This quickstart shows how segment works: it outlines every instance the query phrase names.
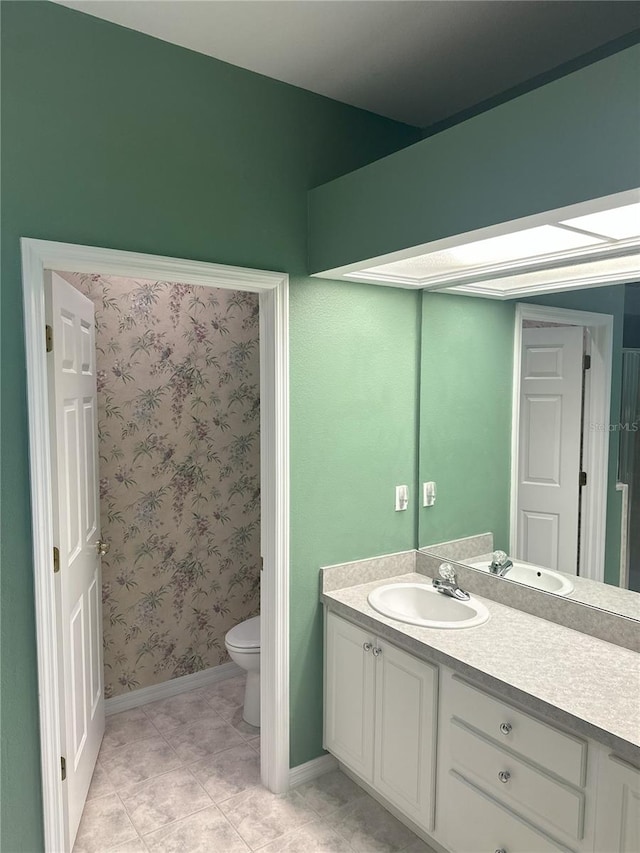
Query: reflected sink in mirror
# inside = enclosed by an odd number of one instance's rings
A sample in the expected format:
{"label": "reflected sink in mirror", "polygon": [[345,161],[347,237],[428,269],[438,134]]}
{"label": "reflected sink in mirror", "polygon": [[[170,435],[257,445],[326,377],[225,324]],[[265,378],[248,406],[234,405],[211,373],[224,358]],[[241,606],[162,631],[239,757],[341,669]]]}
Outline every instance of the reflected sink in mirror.
{"label": "reflected sink in mirror", "polygon": [[[574,585],[569,577],[562,575],[551,570],[540,567],[533,564],[513,559],[513,565],[504,577],[509,580],[517,582],[539,590],[556,594],[560,596],[565,596],[574,591]],[[478,569],[488,573],[491,556],[476,560],[465,560],[465,564],[472,568]]]}
{"label": "reflected sink in mirror", "polygon": [[473,598],[467,601],[457,600],[438,592],[434,587],[425,584],[411,583],[396,583],[383,585],[371,592],[368,597],[368,601],[372,608],[387,617],[418,626],[443,629],[456,628],[468,628],[480,625],[488,620],[489,612],[483,603]]}

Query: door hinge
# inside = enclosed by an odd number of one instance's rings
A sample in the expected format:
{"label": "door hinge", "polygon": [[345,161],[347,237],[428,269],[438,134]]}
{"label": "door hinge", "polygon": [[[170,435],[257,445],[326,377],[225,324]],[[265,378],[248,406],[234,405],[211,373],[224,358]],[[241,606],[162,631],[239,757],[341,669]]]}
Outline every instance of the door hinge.
{"label": "door hinge", "polygon": [[53,351],[53,333],[52,326],[47,324],[45,327],[46,352],[50,352]]}
{"label": "door hinge", "polygon": [[587,485],[587,473],[583,471],[581,471],[579,477],[579,483],[580,487],[583,487]]}
{"label": "door hinge", "polygon": [[60,555],[59,548],[54,546],[53,551],[53,567],[54,573],[59,572],[60,568]]}
{"label": "door hinge", "polygon": [[260,560],[260,571],[262,572],[264,569],[264,559],[261,555]]}
{"label": "door hinge", "polygon": [[61,780],[65,782],[67,774],[66,771],[66,758],[62,756],[61,757]]}
{"label": "door hinge", "polygon": [[590,369],[591,369],[591,355],[587,354],[584,354],[583,359],[583,370],[586,371]]}

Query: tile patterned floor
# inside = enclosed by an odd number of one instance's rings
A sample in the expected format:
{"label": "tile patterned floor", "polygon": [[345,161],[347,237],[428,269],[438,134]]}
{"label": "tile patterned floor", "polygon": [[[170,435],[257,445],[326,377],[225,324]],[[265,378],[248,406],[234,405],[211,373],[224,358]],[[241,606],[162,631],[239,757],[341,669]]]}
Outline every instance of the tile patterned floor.
{"label": "tile patterned floor", "polygon": [[242,721],[244,677],[236,677],[191,692],[108,717],[105,735],[73,853],[244,853],[258,850],[269,853],[432,853],[431,849],[338,770],[327,774],[278,797],[268,791],[260,784],[259,731]]}

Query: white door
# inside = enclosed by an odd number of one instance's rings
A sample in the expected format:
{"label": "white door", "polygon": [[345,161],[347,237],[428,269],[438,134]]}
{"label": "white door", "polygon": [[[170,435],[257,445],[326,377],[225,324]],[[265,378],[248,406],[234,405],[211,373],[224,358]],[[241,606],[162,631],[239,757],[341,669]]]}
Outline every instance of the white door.
{"label": "white door", "polygon": [[437,667],[417,659],[387,643],[377,641],[376,692],[375,773],[374,784],[380,792],[425,830],[430,831],[433,827],[435,792],[434,782],[435,770],[437,718]]}
{"label": "white door", "polygon": [[375,661],[373,654],[374,639],[370,634],[329,612],[327,616],[326,650],[325,747],[369,783],[373,781],[373,748]]}
{"label": "white door", "polygon": [[577,575],[578,562],[580,449],[582,422],[583,328],[575,326],[526,328],[522,332],[518,472],[517,481],[517,514],[514,555],[520,559],[552,569]]}
{"label": "white door", "polygon": [[53,481],[54,540],[59,552],[59,569],[56,574],[56,619],[59,633],[58,664],[61,681],[61,738],[67,778],[62,782],[66,814],[68,849],[72,849],[104,731],[100,557],[96,545],[100,537],[99,518],[94,310],[92,302],[55,273],[48,273],[45,292],[47,323],[52,328],[53,348],[48,355],[51,445]]}

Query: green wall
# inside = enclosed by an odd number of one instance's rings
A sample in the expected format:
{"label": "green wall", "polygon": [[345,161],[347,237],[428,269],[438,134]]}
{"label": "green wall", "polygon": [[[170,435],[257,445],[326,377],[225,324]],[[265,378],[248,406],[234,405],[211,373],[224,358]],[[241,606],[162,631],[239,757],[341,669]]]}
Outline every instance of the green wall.
{"label": "green wall", "polygon": [[[613,315],[614,320],[610,424],[619,424],[620,418],[622,379],[622,358],[625,294],[624,285],[617,285],[527,298],[521,301],[561,308]],[[605,582],[619,585],[621,513],[622,509],[621,494],[616,489],[620,433],[614,429],[610,433],[609,456],[609,478],[607,500],[606,544],[605,565]]]}
{"label": "green wall", "polygon": [[437,500],[431,508],[419,507],[419,547],[450,539],[490,532],[494,533],[496,545],[508,551],[512,397],[514,303],[424,291],[422,302],[422,326],[419,484],[433,479],[437,486]]}
{"label": "green wall", "polygon": [[322,641],[321,614],[317,604],[319,566],[415,547],[415,519],[412,511],[394,512],[395,484],[407,484],[413,498],[418,459],[415,437],[418,406],[419,293],[360,284],[345,294],[342,284],[327,282],[320,286],[304,284],[294,290],[291,336],[292,351],[297,354],[291,366],[292,387],[296,389],[292,417],[292,452],[294,475],[292,498],[291,609],[291,647],[295,662],[291,679],[293,766],[320,755],[323,705],[321,661],[317,651]]}
{"label": "green wall", "polygon": [[[2,661],[0,686],[2,702],[2,852],[13,853],[42,849],[37,697],[28,472],[27,427],[19,249],[22,235],[288,272],[291,276],[292,554],[292,763],[319,755],[321,737],[318,705],[321,650],[317,612],[317,569],[322,563],[414,546],[414,527],[409,513],[393,514],[393,487],[400,477],[410,479],[416,455],[414,418],[398,414],[405,405],[415,409],[416,369],[415,293],[307,280],[307,190],[417,140],[418,131],[53,4],[34,2],[2,2],[2,20]],[[376,389],[384,378],[389,395],[383,399]]]}
{"label": "green wall", "polygon": [[310,270],[318,272],[451,236],[640,186],[640,47],[631,47],[514,99],[362,169],[315,189],[310,195]]}

